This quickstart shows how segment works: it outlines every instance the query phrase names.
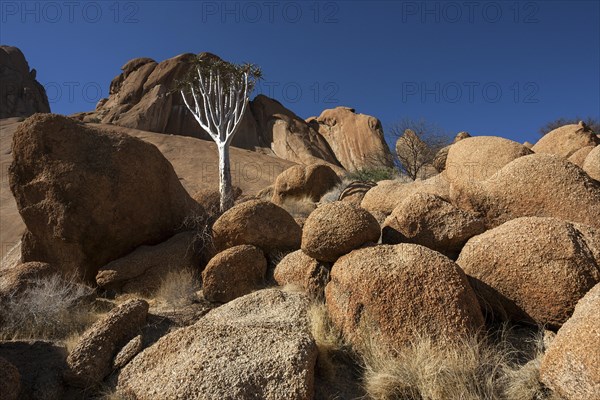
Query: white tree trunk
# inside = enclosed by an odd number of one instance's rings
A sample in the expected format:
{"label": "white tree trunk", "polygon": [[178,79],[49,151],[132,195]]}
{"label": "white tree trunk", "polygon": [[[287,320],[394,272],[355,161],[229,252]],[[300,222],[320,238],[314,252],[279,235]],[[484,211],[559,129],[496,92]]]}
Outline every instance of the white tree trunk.
{"label": "white tree trunk", "polygon": [[220,209],[222,213],[232,207],[234,202],[230,168],[229,147],[229,143],[220,143],[216,146],[218,147],[219,161],[219,179],[220,201]]}

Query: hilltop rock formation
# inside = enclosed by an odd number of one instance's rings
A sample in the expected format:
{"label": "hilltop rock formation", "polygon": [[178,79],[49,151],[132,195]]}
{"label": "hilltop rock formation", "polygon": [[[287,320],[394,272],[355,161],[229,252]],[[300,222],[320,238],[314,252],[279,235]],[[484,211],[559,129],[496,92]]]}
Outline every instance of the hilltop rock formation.
{"label": "hilltop rock formation", "polygon": [[38,112],[45,113],[50,113],[50,108],[45,89],[36,79],[36,70],[30,68],[23,53],[16,47],[2,45],[0,48],[0,119],[12,117],[26,117]]}
{"label": "hilltop rock formation", "polygon": [[[303,120],[276,100],[259,94],[249,105],[242,119],[240,127],[232,142],[233,146],[276,156],[286,160],[306,165],[326,163],[339,173],[345,168],[353,170],[374,166],[392,166],[391,156],[384,139],[380,122],[374,117],[355,113],[352,109],[344,107],[324,111],[321,117],[308,122]],[[184,104],[180,94],[175,89],[176,81],[183,79],[196,55],[185,53],[158,63],[150,58],[137,58],[128,62],[122,67],[122,71],[111,83],[108,98],[99,101],[94,111],[73,115],[82,121],[116,125],[154,132],[191,136],[211,140],[208,134],[202,130]],[[201,53],[200,57],[219,58],[211,53]]]}
{"label": "hilltop rock formation", "polygon": [[333,151],[337,159],[344,168],[351,171],[374,167],[393,167],[393,160],[389,148],[386,144],[381,123],[377,118],[363,114],[357,114],[354,109],[347,107],[337,107],[333,109],[324,110],[319,117],[307,119],[308,124],[323,136]]}

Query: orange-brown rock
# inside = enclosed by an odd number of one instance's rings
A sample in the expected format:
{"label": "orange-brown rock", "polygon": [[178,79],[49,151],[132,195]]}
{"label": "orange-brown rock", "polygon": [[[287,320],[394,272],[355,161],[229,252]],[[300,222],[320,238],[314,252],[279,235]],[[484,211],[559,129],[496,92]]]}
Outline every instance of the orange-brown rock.
{"label": "orange-brown rock", "polygon": [[543,357],[540,369],[540,380],[555,393],[569,400],[592,399],[596,400],[600,398],[600,347],[599,343],[600,327],[600,284],[597,284],[579,301],[571,318],[560,328]]}
{"label": "orange-brown rock", "polygon": [[495,318],[531,322],[557,329],[570,317],[577,302],[587,291],[600,281],[600,260],[595,257],[594,248],[600,241],[600,232],[590,227],[583,233],[574,224],[554,218],[525,217],[512,220],[498,227],[470,239],[464,247],[457,261],[458,265],[474,280],[474,286],[482,299],[482,306],[492,312]]}
{"label": "orange-brown rock", "polygon": [[257,123],[257,128],[261,138],[260,142],[262,146],[272,150],[275,155],[281,158],[305,165],[325,162],[341,174],[343,170],[327,142],[315,129],[291,111],[287,109],[279,102],[264,95],[258,95],[251,103],[250,108]]}
{"label": "orange-brown rock", "polygon": [[333,109],[324,110],[319,117],[308,119],[308,123],[324,137],[341,165],[346,169],[352,171],[376,167],[393,167],[393,161],[389,148],[386,144],[381,123],[377,118],[363,114],[357,114],[354,109],[346,107],[337,107]]}
{"label": "orange-brown rock", "polygon": [[460,187],[452,184],[451,199],[453,203],[461,208],[472,211],[485,217],[487,227],[494,227],[515,218],[529,216],[557,217],[569,221],[600,227],[600,183],[594,180],[580,168],[560,156],[545,154],[533,154],[514,160],[488,179],[475,185]]}
{"label": "orange-brown rock", "polygon": [[596,136],[593,131],[582,122],[578,124],[572,124],[563,126],[553,130],[542,137],[531,149],[536,153],[545,153],[558,155],[562,157],[567,158],[583,147],[590,146],[595,146],[600,144],[600,140]]}
{"label": "orange-brown rock", "polygon": [[579,166],[579,167],[583,167],[583,163],[584,163],[587,156],[595,147],[596,146],[587,146],[581,148],[575,152],[569,157],[568,158],[569,161]]}
{"label": "orange-brown rock", "polygon": [[358,350],[364,349],[365,340],[373,340],[394,348],[409,343],[415,334],[432,336],[438,339],[451,341],[465,335],[472,334],[483,328],[483,319],[477,299],[464,273],[454,262],[439,253],[422,246],[413,244],[379,245],[356,250],[338,259],[331,271],[331,280],[325,290],[327,309],[333,323]]}
{"label": "orange-brown rock", "polygon": [[208,301],[225,303],[237,298],[245,295],[259,288],[264,284],[267,265],[266,259],[262,251],[257,247],[250,245],[238,245],[225,250],[219,253],[212,258],[202,273],[203,287],[203,295]]}
{"label": "orange-brown rock", "polygon": [[387,244],[406,243],[413,243],[422,245],[453,258],[457,257],[463,245],[472,237],[485,231],[485,226],[482,220],[478,218],[473,214],[458,208],[446,201],[435,195],[424,193],[414,193],[402,202],[385,221],[382,231],[382,242]]}
{"label": "orange-brown rock", "polygon": [[597,181],[600,181],[600,146],[596,146],[593,150],[591,150],[585,159],[582,167],[585,172],[591,177]]}
{"label": "orange-brown rock", "polygon": [[388,215],[409,196],[415,193],[427,193],[436,195],[444,199],[448,199],[450,194],[450,183],[446,178],[444,174],[440,174],[428,179],[406,182],[396,180],[382,181],[378,182],[376,186],[369,190],[364,196],[361,202],[361,206],[370,212],[374,214],[378,212]]}
{"label": "orange-brown rock", "polygon": [[308,293],[311,298],[324,299],[324,291],[325,287],[329,281],[329,268],[327,264],[318,261],[305,254],[302,250],[298,250],[285,256],[277,265],[274,272],[274,279],[281,287],[289,284],[299,286]]}
{"label": "orange-brown rock", "polygon": [[48,100],[45,89],[36,79],[36,70],[30,68],[21,50],[15,47],[2,45],[0,48],[0,119],[12,117],[27,117],[35,113],[49,113],[50,109]]}
{"label": "orange-brown rock", "polygon": [[272,201],[277,204],[281,204],[290,198],[309,199],[314,202],[318,202],[322,196],[335,186],[342,182],[335,172],[329,166],[322,164],[314,164],[309,166],[298,165],[289,168],[280,174],[275,181],[274,191]]}
{"label": "orange-brown rock", "polygon": [[315,367],[318,351],[312,336],[308,330],[307,310],[309,302],[308,297],[300,293],[289,293],[276,289],[264,289],[234,300],[212,311],[193,325],[178,329],[162,337],[153,345],[145,350],[125,366],[118,378],[117,393],[126,398],[132,397],[139,400],[154,400],[157,396],[167,399],[195,399],[218,400],[224,399],[309,400],[314,396]]}
{"label": "orange-brown rock", "polygon": [[268,201],[256,200],[251,200],[234,206],[219,217],[212,228],[215,247],[218,252],[237,245],[248,244],[258,247],[267,253],[280,250],[295,250],[299,248],[302,234],[301,229],[290,214],[282,208]]}
{"label": "orange-brown rock", "polygon": [[369,242],[378,242],[381,233],[380,227],[376,219],[367,211],[350,203],[339,201],[322,205],[310,214],[305,222],[302,232],[302,250],[308,255],[320,261],[332,262],[341,256]]}
{"label": "orange-brown rock", "polygon": [[185,191],[171,165],[154,146],[133,137],[83,125],[72,119],[52,114],[36,114],[20,124],[13,138],[13,162],[10,168],[10,185],[27,230],[22,239],[22,262],[41,261],[60,267],[65,274],[76,274],[89,281],[93,281],[99,267],[128,253],[140,245],[160,243],[170,237],[181,228],[186,217],[193,213],[203,213],[198,205]]}
{"label": "orange-brown rock", "polygon": [[455,143],[450,147],[446,161],[445,168],[443,173],[448,181],[455,186],[465,186],[485,180],[491,176],[507,164],[518,158],[532,153],[532,151],[521,144],[507,139],[493,136],[478,136],[464,139]]}
{"label": "orange-brown rock", "polygon": [[65,380],[74,386],[86,388],[97,386],[112,370],[113,359],[120,349],[136,336],[146,319],[149,305],[146,301],[138,299],[128,300],[128,301],[113,309],[103,318],[87,329],[67,358],[68,369],[64,373]]}

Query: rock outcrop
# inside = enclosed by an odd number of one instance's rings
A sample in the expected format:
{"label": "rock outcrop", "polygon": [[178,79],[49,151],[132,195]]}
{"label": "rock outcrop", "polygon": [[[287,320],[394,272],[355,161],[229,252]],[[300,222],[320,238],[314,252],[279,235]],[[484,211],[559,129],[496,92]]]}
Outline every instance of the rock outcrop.
{"label": "rock outcrop", "polygon": [[118,379],[117,392],[140,400],[152,400],[158,396],[168,399],[238,399],[247,398],[304,400],[313,398],[314,386],[314,372],[317,355],[317,348],[307,328],[307,317],[308,297],[299,293],[287,293],[274,288],[256,292],[232,301],[214,310],[191,326],[179,329],[163,337],[132,360],[122,371]]}
{"label": "rock outcrop", "polygon": [[276,204],[282,204],[287,200],[291,198],[302,199],[309,199],[313,202],[318,202],[324,194],[341,182],[336,172],[326,165],[320,164],[315,164],[308,166],[304,166],[300,165],[289,168],[280,174],[275,181],[272,199]]}
{"label": "rock outcrop", "polygon": [[135,337],[142,326],[145,322],[149,306],[145,300],[134,299],[126,302],[109,312],[107,316],[97,322],[87,329],[67,358],[68,369],[64,374],[65,380],[74,386],[86,388],[96,386],[112,371],[113,359],[117,354],[131,339]]}
{"label": "rock outcrop", "polygon": [[482,220],[478,218],[473,214],[456,207],[436,195],[424,193],[415,193],[404,200],[385,221],[382,231],[382,242],[387,244],[408,243],[420,244],[455,259],[468,239],[485,231],[485,226]]}
{"label": "rock outcrop", "polygon": [[45,89],[36,79],[36,70],[30,68],[21,50],[15,47],[2,45],[0,48],[0,119],[12,117],[27,117],[37,113],[50,113],[50,108]]}
{"label": "rock outcrop", "polygon": [[472,279],[473,285],[481,299],[482,307],[490,314],[500,320],[522,321],[544,325],[555,329],[559,327],[570,317],[577,302],[584,294],[600,281],[600,252],[594,248],[600,243],[600,231],[588,227],[581,232],[576,225],[554,218],[526,217],[512,220],[469,240],[458,258],[457,263]]}
{"label": "rock outcrop", "polygon": [[65,274],[76,274],[93,283],[99,267],[127,254],[140,245],[159,243],[173,236],[190,214],[202,215],[203,211],[184,189],[171,165],[154,146],[133,137],[84,125],[72,119],[52,114],[36,114],[22,123],[13,137],[13,161],[9,171],[10,185],[27,230],[22,239],[22,261],[42,261],[60,267]]}
{"label": "rock outcrop", "polygon": [[554,217],[574,222],[600,227],[600,183],[594,180],[580,168],[560,156],[545,154],[533,154],[516,159],[508,164],[488,179],[482,182],[462,187],[454,184],[451,187],[451,199],[452,203],[466,210],[472,211],[484,217],[488,228],[497,226],[512,219],[527,216]]}
{"label": "rock outcrop", "polygon": [[364,349],[365,340],[374,340],[396,349],[414,339],[415,335],[429,335],[438,339],[450,341],[476,332],[483,327],[483,319],[476,296],[462,270],[452,261],[439,253],[419,245],[409,244],[379,245],[356,250],[338,259],[331,271],[331,280],[325,289],[327,309],[333,323],[357,349]]}
{"label": "rock outcrop", "polygon": [[346,107],[337,107],[333,109],[324,110],[319,117],[307,119],[308,124],[324,137],[338,160],[345,169],[352,171],[377,167],[393,167],[393,159],[385,140],[381,123],[377,118],[363,114],[357,114],[354,109]]}
{"label": "rock outcrop", "polygon": [[573,154],[582,148],[588,146],[595,146],[600,144],[600,140],[596,136],[593,131],[582,122],[578,124],[572,124],[563,126],[553,130],[542,137],[531,149],[536,153],[545,153],[558,155],[565,158],[569,158]]}
{"label": "rock outcrop", "polygon": [[260,138],[259,142],[261,146],[270,150],[278,157],[301,164],[308,165],[327,162],[331,167],[341,171],[340,164],[325,138],[311,126],[291,111],[287,109],[279,102],[264,95],[258,95],[250,104],[250,110],[256,121],[257,129],[257,134]]}
{"label": "rock outcrop", "polygon": [[325,287],[329,281],[329,264],[320,262],[307,255],[300,249],[285,256],[277,265],[274,272],[274,279],[280,286],[291,285],[296,285],[306,291],[311,298],[320,299],[324,299],[324,291]]}
{"label": "rock outcrop", "polygon": [[445,165],[445,169],[443,173],[448,181],[453,185],[458,186],[464,186],[474,184],[490,177],[503,167],[512,161],[520,157],[527,155],[532,154],[531,150],[519,143],[499,137],[491,136],[477,136],[464,139],[453,144],[449,149]]}
{"label": "rock outcrop", "polygon": [[369,242],[376,243],[379,239],[381,232],[378,222],[369,212],[359,207],[346,202],[336,202],[325,204],[319,207],[309,215],[303,227],[301,249],[309,256],[324,262],[333,262],[341,256]]}
{"label": "rock outcrop", "polygon": [[301,234],[301,229],[290,214],[282,208],[270,202],[258,200],[251,200],[234,206],[219,217],[212,227],[215,248],[218,252],[237,245],[247,244],[255,246],[261,249],[266,253],[283,250],[295,250],[300,248]]}
{"label": "rock outcrop", "polygon": [[568,400],[593,399],[598,399],[600,394],[600,348],[599,344],[600,326],[600,284],[598,284],[585,295],[578,303],[572,316],[559,330],[551,343],[542,360],[540,371],[540,380],[557,394]]}
{"label": "rock outcrop", "polygon": [[[374,167],[393,167],[392,158],[384,138],[380,122],[374,117],[355,113],[351,108],[343,107],[324,111],[320,117],[304,121],[277,101],[260,94],[251,101],[241,121],[241,125],[232,142],[233,146],[269,154],[303,165],[325,163],[341,174],[346,169],[353,170]],[[174,90],[177,81],[184,78],[196,57],[219,59],[216,55],[208,53],[193,54],[185,53],[158,63],[150,58],[139,58],[129,61],[121,68],[122,72],[112,80],[108,98],[99,101],[94,111],[75,114],[81,121],[111,124],[148,131],[190,136],[211,140],[208,134],[202,130],[186,107],[179,92]]]}
{"label": "rock outcrop", "polygon": [[257,247],[250,245],[238,245],[225,250],[214,256],[209,262],[202,274],[202,283],[204,298],[210,301],[225,303],[250,293],[264,285],[266,271],[267,269],[267,261],[262,251]]}

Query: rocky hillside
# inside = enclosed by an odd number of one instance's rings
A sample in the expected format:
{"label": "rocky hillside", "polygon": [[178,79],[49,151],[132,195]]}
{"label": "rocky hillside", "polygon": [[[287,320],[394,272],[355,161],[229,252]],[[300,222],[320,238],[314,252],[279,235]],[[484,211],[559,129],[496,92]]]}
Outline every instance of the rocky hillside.
{"label": "rocky hillside", "polygon": [[[231,151],[235,204],[224,213],[219,210],[215,144],[201,136],[168,88],[189,54],[158,63],[148,59],[132,60],[112,83],[110,99],[100,102],[96,111],[72,118],[48,113],[0,120],[1,205],[0,215],[3,258],[0,263],[0,398],[5,399],[349,399],[598,400],[600,391],[600,138],[583,123],[561,126],[530,147],[501,137],[461,134],[434,159],[431,178],[408,181],[402,177],[374,182],[345,172],[371,165],[386,165],[380,122],[341,106],[304,121],[272,99],[258,95],[244,119],[245,130]],[[399,154],[410,138],[407,134],[398,144]]]}
{"label": "rocky hillside", "polygon": [[[465,137],[446,148],[440,174],[422,181],[389,180],[371,184],[343,180],[326,164],[304,166],[239,148],[232,151],[235,183],[244,192],[229,211],[218,213],[214,174],[215,152],[211,142],[108,125],[87,123],[52,114],[37,114],[24,121],[14,119],[2,121],[2,141],[12,138],[12,152],[3,147],[12,196],[2,196],[3,241],[25,229],[20,244],[0,265],[0,336],[0,362],[0,382],[3,399],[97,398],[108,391],[106,398],[164,399],[278,399],[391,398],[535,400],[597,399],[600,392],[598,329],[600,273],[600,139],[581,124],[563,126],[544,137],[532,149],[500,137]],[[331,127],[335,113],[316,118]],[[248,175],[248,171],[266,171],[270,174]],[[332,128],[323,137],[336,134]]]}
{"label": "rocky hillside", "polygon": [[[286,160],[307,165],[317,162],[328,162],[331,166],[353,170],[377,166],[392,167],[391,154],[385,142],[380,122],[374,117],[356,113],[353,109],[342,107],[324,111],[320,117],[305,121],[273,99],[260,94],[251,102],[232,144],[237,147],[275,155]],[[140,58],[129,61],[121,68],[122,73],[115,77],[111,83],[108,98],[100,100],[95,111],[74,115],[83,121],[117,125],[147,131],[197,137],[210,140],[208,134],[201,129],[185,106],[179,93],[173,91],[176,81],[182,79],[196,55],[187,53],[159,62],[146,58]],[[202,53],[200,57],[217,57],[208,53]]]}
{"label": "rocky hillside", "polygon": [[2,45],[0,48],[0,119],[15,117],[26,117],[38,112],[50,112],[49,104],[45,89],[36,79],[36,70],[30,68],[25,57],[21,51],[15,47]]}

